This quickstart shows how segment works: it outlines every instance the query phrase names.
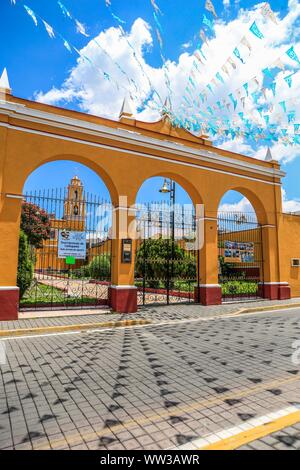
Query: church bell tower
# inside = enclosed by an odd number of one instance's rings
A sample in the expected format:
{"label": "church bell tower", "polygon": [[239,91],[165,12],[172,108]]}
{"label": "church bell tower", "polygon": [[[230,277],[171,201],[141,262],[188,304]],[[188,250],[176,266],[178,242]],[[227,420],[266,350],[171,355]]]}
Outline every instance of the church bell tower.
{"label": "church bell tower", "polygon": [[75,175],[68,186],[67,195],[64,204],[64,220],[69,221],[74,221],[76,226],[75,230],[84,230],[86,206],[84,199],[84,188],[80,179]]}

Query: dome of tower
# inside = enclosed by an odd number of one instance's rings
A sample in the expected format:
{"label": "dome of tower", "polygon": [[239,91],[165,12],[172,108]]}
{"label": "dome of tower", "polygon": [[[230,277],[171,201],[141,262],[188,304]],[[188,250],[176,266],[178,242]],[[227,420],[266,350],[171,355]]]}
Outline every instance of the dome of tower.
{"label": "dome of tower", "polygon": [[71,181],[71,185],[74,186],[82,186],[82,183],[78,176],[74,176]]}

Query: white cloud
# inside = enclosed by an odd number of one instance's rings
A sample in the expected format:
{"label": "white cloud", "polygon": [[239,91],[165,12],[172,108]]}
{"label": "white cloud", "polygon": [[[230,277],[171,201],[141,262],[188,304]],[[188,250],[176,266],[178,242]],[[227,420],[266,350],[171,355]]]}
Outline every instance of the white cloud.
{"label": "white cloud", "polygon": [[182,44],[181,48],[184,49],[190,49],[188,48],[192,47],[192,41],[189,41],[189,42]]}
{"label": "white cloud", "polygon": [[[227,141],[220,145],[221,148],[237,153],[245,155],[262,160],[264,160],[266,156],[268,148],[267,146],[262,146],[258,145],[256,150],[250,144],[243,140],[244,139],[239,138],[232,141]],[[293,161],[296,157],[300,155],[300,149],[296,146],[286,146],[281,143],[276,143],[270,147],[273,158],[281,163],[287,163]]]}
{"label": "white cloud", "polygon": [[300,200],[294,199],[289,200],[285,189],[282,189],[283,210],[283,212],[288,213],[300,212]]}
{"label": "white cloud", "polygon": [[[153,87],[159,94],[163,103],[168,93],[165,81],[165,71],[163,67],[152,67],[147,63],[145,52],[151,50],[157,40],[154,32],[143,19],[138,18],[133,24],[126,37],[122,36],[119,29],[112,27],[102,32],[95,38],[90,40],[81,51],[82,55],[88,57],[95,66],[80,57],[61,87],[53,88],[46,92],[38,92],[35,96],[38,101],[56,105],[77,105],[82,111],[115,119],[117,119],[127,88],[134,97],[134,107],[138,111],[142,101],[149,97],[150,89],[149,78]],[[252,77],[256,76],[260,83],[263,79],[262,69],[268,66],[280,56],[284,55],[292,42],[300,58],[300,44],[298,23],[300,19],[300,3],[296,0],[289,0],[287,14],[282,20],[277,12],[278,26],[270,21],[266,21],[257,13],[262,4],[257,5],[251,10],[240,9],[237,18],[226,24],[221,18],[217,19],[215,27],[215,36],[202,48],[209,60],[195,79],[199,90],[207,85],[219,70],[244,35],[252,45],[252,52],[249,58],[246,46],[239,51],[247,60],[245,65],[239,63],[236,69],[229,78],[222,73],[227,82],[223,85],[220,83],[213,98],[215,102],[232,92],[236,96],[236,90]],[[180,54],[177,61],[167,61],[166,67],[171,83],[173,109],[178,111],[181,104],[187,83],[188,73],[192,68],[195,57],[186,51]],[[294,77],[293,86],[290,90],[280,74],[277,89],[277,94],[274,100],[274,111],[271,115],[271,123],[276,118],[281,127],[287,127],[288,122],[278,102],[285,100],[289,111],[295,109],[298,122],[300,122],[300,108],[294,100],[300,95],[300,73]],[[261,159],[265,158],[267,147],[257,142],[254,149],[253,144],[240,138],[220,143],[220,139],[215,141],[217,145],[226,149]],[[285,146],[281,143],[275,143],[271,148],[274,158],[281,162],[288,162],[296,158],[299,154],[297,146]],[[138,114],[141,120],[157,120],[160,115],[159,108],[161,104],[156,96],[155,101],[150,99],[148,108]],[[265,40],[256,39],[249,31],[250,24],[257,16],[259,25],[265,36]],[[240,103],[235,113],[242,111],[252,113],[254,108],[249,98],[244,111]],[[138,92],[116,65],[116,62],[128,75],[137,84]],[[111,75],[112,81],[106,81],[100,69]],[[283,62],[290,67],[293,63],[286,57]],[[259,123],[264,122],[256,112],[255,118]],[[112,57],[106,55],[96,42]],[[230,4],[229,0],[223,0],[225,4]],[[136,57],[130,46],[134,46]],[[271,98],[271,90],[266,95]],[[114,86],[117,81],[119,89]],[[187,43],[181,47],[189,47]]]}
{"label": "white cloud", "polygon": [[286,163],[290,162],[300,155],[299,147],[295,146],[285,146],[282,144],[278,143],[271,147],[272,154],[274,159],[282,163]]}
{"label": "white cloud", "polygon": [[[235,203],[227,203],[226,200],[226,195],[223,201],[218,210],[221,212],[240,212],[253,213],[255,212],[249,200],[241,195],[240,200]],[[283,212],[287,213],[291,213],[300,212],[300,199],[288,199],[287,193],[285,189],[282,189],[282,196]]]}
{"label": "white cloud", "polygon": [[[134,79],[145,99],[151,88],[146,77],[150,75],[154,88],[161,89],[160,83],[163,79],[163,70],[150,67],[144,60],[143,55],[144,51],[152,46],[152,38],[148,24],[139,17],[134,23],[130,32],[126,37],[122,36],[119,29],[113,27],[106,30],[90,41],[81,51],[81,56],[60,89],[54,88],[45,93],[39,92],[35,94],[36,100],[44,103],[53,104],[77,103],[84,112],[113,118],[117,118],[120,111],[122,102],[128,89],[132,94],[136,94],[135,88],[130,78]],[[110,76],[110,80],[105,79],[103,72],[105,72]],[[88,58],[92,63],[84,59],[84,56]],[[134,103],[138,106],[138,100]]]}
{"label": "white cloud", "polygon": [[225,150],[227,150],[233,152],[238,153],[252,157],[254,157],[255,153],[252,147],[241,139],[242,138],[238,138],[238,139],[226,141],[223,144],[219,146]]}
{"label": "white cloud", "polygon": [[[221,204],[219,208],[219,212],[233,212],[250,213],[254,213],[254,211],[253,207],[247,198],[241,196],[241,200],[235,203],[227,203],[225,202]],[[225,198],[226,200],[226,195]]]}

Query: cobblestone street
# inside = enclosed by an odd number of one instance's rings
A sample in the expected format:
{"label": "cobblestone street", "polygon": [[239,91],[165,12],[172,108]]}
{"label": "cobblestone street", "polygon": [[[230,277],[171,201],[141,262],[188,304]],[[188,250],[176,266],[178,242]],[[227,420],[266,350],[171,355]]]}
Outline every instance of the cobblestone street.
{"label": "cobblestone street", "polygon": [[[197,448],[197,440],[209,437],[234,426],[242,430],[249,420],[285,409],[292,405],[300,408],[299,390],[300,380],[300,367],[292,364],[293,342],[300,339],[300,309],[231,318],[216,318],[203,322],[183,322],[170,325],[156,324],[144,327],[117,329],[94,332],[6,339],[8,364],[1,366],[0,407],[0,449],[144,449]],[[250,443],[242,448],[299,448],[299,424],[267,438]]]}

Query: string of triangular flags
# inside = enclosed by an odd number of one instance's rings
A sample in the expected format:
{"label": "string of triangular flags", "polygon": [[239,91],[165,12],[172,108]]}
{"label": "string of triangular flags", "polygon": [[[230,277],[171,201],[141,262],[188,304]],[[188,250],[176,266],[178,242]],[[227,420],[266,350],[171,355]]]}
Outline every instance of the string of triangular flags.
{"label": "string of triangular flags", "polygon": [[[205,127],[204,125],[201,126],[193,113],[191,121],[186,117],[188,114],[187,110],[193,108],[193,104],[200,108],[200,102],[192,98],[193,94],[189,91],[190,97],[184,96],[185,105],[182,106],[185,111],[185,116],[173,116],[173,121],[183,127],[195,130]],[[213,115],[214,111],[221,111],[225,106],[229,112],[231,105],[236,110],[238,104],[238,100],[231,92],[228,96],[230,101],[225,100],[217,101],[217,106],[206,106],[209,114],[203,117],[210,123],[213,119],[217,120]],[[280,57],[272,65],[272,67],[263,69],[264,75],[272,79],[270,87],[275,98],[277,84],[275,78],[272,73],[272,68],[279,68],[281,71],[286,69]],[[244,84],[237,92],[238,96],[243,104],[244,109],[246,100],[249,96],[249,86],[252,81],[259,87],[259,82],[255,76],[250,81]],[[277,25],[277,20],[269,4],[264,4],[261,9],[262,17],[271,19]],[[295,111],[286,109],[288,101],[279,103],[283,112],[287,113],[288,124],[292,123],[295,118]],[[300,64],[298,56],[293,45],[284,53],[299,66]],[[255,20],[248,30],[259,39],[263,39],[265,37],[258,27]],[[229,133],[231,129],[209,126],[206,125],[206,129],[212,131],[213,135]],[[260,91],[256,90],[251,93],[252,101],[256,106],[261,92],[266,99],[266,88],[262,87]],[[265,114],[263,118],[272,131],[271,136],[266,138],[276,139],[278,135],[274,133],[274,124],[270,124],[270,114]],[[283,77],[286,83],[291,89],[293,77],[298,71],[294,71]],[[214,7],[211,1],[206,1],[205,8],[217,17]],[[238,48],[235,48],[233,53],[240,62],[245,63]],[[240,42],[251,51],[251,45],[245,36]],[[203,103],[208,100],[206,91],[198,95]],[[216,78],[221,84],[225,84],[225,80],[218,71]],[[235,63],[231,57],[227,60],[235,71],[236,68]],[[190,84],[196,91],[196,84],[192,77],[189,77]],[[257,109],[261,117],[265,107],[261,106]],[[294,123],[294,134],[298,133],[299,125]],[[241,134],[241,128],[238,126],[237,131],[233,131],[234,135]],[[225,64],[221,69],[230,76],[228,72],[228,68]],[[239,118],[245,121],[244,112],[239,112]],[[227,117],[225,121],[223,117],[223,123],[230,124],[231,119]],[[285,139],[287,138],[287,129],[284,129],[282,133]],[[207,87],[213,96],[214,93],[211,85]],[[268,111],[274,111],[274,105],[270,105]],[[293,136],[293,141],[298,143],[298,137]],[[245,91],[247,96],[242,96],[241,89]],[[199,62],[204,65],[203,60],[198,56]],[[218,87],[218,83],[214,79],[213,84]],[[207,39],[202,32],[203,40]]]}
{"label": "string of triangular flags", "polygon": [[[298,57],[294,48],[292,45],[282,56],[280,56],[267,67],[260,71],[263,76],[263,82],[264,82],[266,78],[272,80],[269,84],[261,82],[258,77],[258,73],[246,82],[240,87],[235,90],[235,94],[232,93],[229,95],[230,101],[226,99],[218,100],[213,100],[212,108],[219,111],[226,106],[228,110],[233,106],[235,111],[239,101],[242,103],[243,110],[245,109],[247,102],[253,102],[256,106],[261,93],[267,100],[267,90],[271,90],[273,97],[275,97],[278,86],[278,80],[283,80],[283,83],[290,88],[292,87],[294,75],[300,70],[293,70],[292,74],[290,69],[285,76],[281,74],[288,68],[283,61],[283,57],[286,56],[293,60],[298,66]],[[213,96],[208,97],[207,93],[200,92],[198,96],[200,99],[192,101],[185,100],[189,107],[193,107],[193,104],[200,108],[204,104],[213,98]],[[271,70],[279,69],[280,73],[275,75]],[[225,81],[223,83],[225,86]]]}
{"label": "string of triangular flags", "polygon": [[[286,126],[281,119],[278,126],[274,123],[270,123],[270,118],[266,115],[263,116],[267,130],[255,116],[248,116],[244,113],[240,112],[232,116],[221,117],[212,116],[202,110],[197,113],[190,116],[185,115],[179,118],[173,116],[174,124],[197,132],[200,130],[205,133],[215,136],[220,136],[224,135],[228,138],[228,135],[233,138],[241,136],[252,138],[256,141],[258,137],[277,142],[280,136],[286,142],[289,135],[294,143],[298,143],[299,138],[294,136],[299,133],[299,126],[295,121],[296,113],[294,109],[288,110],[287,107],[289,103],[295,104],[295,99],[292,98],[288,100],[279,102],[279,105],[286,114]],[[238,118],[242,122],[237,122]]]}
{"label": "string of triangular flags", "polygon": [[[258,106],[258,100],[260,95],[266,97],[266,90],[264,87],[250,94],[249,91],[249,84],[245,84],[243,87],[248,96],[256,106],[252,112],[252,118],[253,120],[253,115],[256,111],[265,121],[266,125],[269,125],[271,116],[276,107],[275,107],[273,103],[266,105],[266,100]],[[218,107],[214,106],[207,106],[206,109],[208,118],[211,122],[214,118],[214,111],[222,111],[227,108],[228,113],[232,105],[234,109],[230,114],[230,117],[226,116],[227,122],[233,114],[234,117],[234,111],[236,110],[239,100],[231,93],[229,96],[231,100],[231,103],[227,103],[227,107],[218,100]],[[288,100],[286,101],[282,101],[277,104],[280,106],[280,113],[278,113],[274,116],[274,120],[278,119],[278,116],[282,117],[281,114],[286,112],[286,117],[289,123],[293,121],[296,113],[294,109],[287,109],[287,105],[291,103],[295,106],[295,100]],[[245,101],[246,97],[238,96],[243,105],[243,111],[238,113],[239,118],[243,120],[245,119]],[[291,86],[291,76],[283,77],[285,80],[289,77],[289,86]],[[300,70],[293,72],[292,76],[296,75]],[[194,103],[196,107],[200,107],[199,103]],[[290,49],[287,52],[289,57],[291,53]],[[257,86],[259,83],[256,79]],[[293,49],[293,57],[295,51]],[[226,100],[223,101],[226,105]],[[201,110],[205,109],[203,106]],[[186,111],[185,116],[188,114]]]}
{"label": "string of triangular flags", "polygon": [[[236,115],[233,119],[227,118],[214,118],[201,111],[197,114],[193,114],[179,118],[176,115],[173,119],[173,124],[185,128],[194,132],[198,132],[215,136],[224,136],[233,138],[240,137],[246,137],[256,141],[260,138],[269,141],[279,141],[279,137],[286,142],[288,137],[295,143],[299,143],[299,138],[294,136],[299,133],[299,125],[295,121],[295,110],[291,110],[287,112],[287,122],[284,126],[282,121],[278,127],[275,123],[270,123],[270,120],[264,115],[265,127],[255,118],[249,119],[243,112],[238,113],[241,120],[242,124],[235,121]],[[281,106],[285,106],[285,102],[281,102]]]}
{"label": "string of triangular flags", "polygon": [[[214,33],[214,20],[217,16],[214,6],[211,0],[206,0],[205,5],[205,9],[212,13],[214,19],[208,19],[204,13],[202,22],[204,26],[199,33],[202,44],[199,43],[194,53],[195,61],[194,59],[192,69],[188,78],[187,85],[184,91],[192,98],[196,89],[197,91],[197,79],[201,77],[201,73],[205,71],[207,64],[209,54],[203,51],[203,47],[206,46],[209,48],[209,40],[208,35]],[[201,91],[201,95],[206,96],[208,91],[212,94],[214,94],[214,90],[217,89],[219,84],[225,84],[226,78],[225,74],[229,75],[238,68],[236,62],[245,64],[245,60],[242,47],[248,51],[248,56],[250,56],[252,51],[252,47],[250,42],[244,34],[234,48],[231,56],[229,56],[227,60],[220,69]],[[249,31],[261,40],[264,37],[257,25],[256,19],[253,19]],[[188,98],[185,94],[182,99],[186,103],[188,102]],[[255,14],[258,19],[260,14]],[[265,13],[261,12],[265,18]],[[270,7],[269,8],[272,13],[273,13]]]}
{"label": "string of triangular flags", "polygon": [[288,112],[288,124],[283,126],[279,126],[270,123],[266,120],[267,127],[264,126],[255,119],[250,119],[245,116],[241,116],[243,124],[239,124],[233,120],[227,119],[218,119],[210,118],[203,112],[182,118],[174,117],[172,120],[174,125],[184,128],[196,133],[212,135],[214,137],[229,137],[233,139],[240,137],[244,137],[250,140],[253,139],[256,143],[259,139],[271,142],[277,142],[281,141],[285,144],[299,143],[299,124],[295,122],[295,111]]}
{"label": "string of triangular flags", "polygon": [[[55,28],[34,10],[25,4],[23,4],[24,9],[33,22],[36,27],[38,27],[39,23],[42,23],[48,35],[52,39],[59,38],[69,53],[76,52],[80,58],[88,63],[110,83],[115,87],[117,91],[124,90],[124,96],[130,95],[132,100],[138,102],[142,102],[148,99],[148,106],[149,106],[156,110],[161,108],[161,104],[157,103],[153,105],[155,101],[154,93],[150,95],[153,97],[149,101],[149,94],[145,95],[145,91],[140,89],[134,80],[128,76],[125,70],[121,67],[119,63],[113,59],[111,55],[106,51],[96,39],[93,39],[94,42],[126,78],[129,87],[125,86],[111,76],[111,74],[104,70],[94,62],[92,58],[82,52],[68,40]],[[71,13],[60,0],[58,0],[57,3],[63,15],[67,18],[73,21],[76,27],[76,32],[86,37],[89,37],[85,26],[77,19]],[[17,5],[17,0],[12,0],[12,5]]]}
{"label": "string of triangular flags", "polygon": [[[115,13],[113,11],[111,7],[111,0],[105,0],[105,4],[113,19],[118,25],[121,36],[126,42],[132,53],[132,55],[142,74],[146,79],[149,85],[149,89],[146,94],[146,97],[143,98],[141,106],[139,108],[139,112],[145,109],[146,105],[148,107],[150,102],[154,102],[158,108],[161,108],[163,102],[161,97],[153,85],[151,80],[144,67],[141,60],[139,58],[135,48],[129,39],[124,29],[125,24],[126,26],[126,21],[119,16]],[[154,0],[150,2],[155,5],[155,11],[161,12],[160,11]],[[157,102],[155,97],[159,98]],[[144,95],[144,90],[142,94]]]}
{"label": "string of triangular flags", "polygon": [[[117,89],[119,90],[121,86],[116,82],[113,79],[108,73],[103,70],[97,65],[87,56],[83,54],[68,40],[42,17],[37,13],[31,9],[31,8],[24,4],[24,8],[26,12],[32,19],[37,28],[39,21],[42,22],[50,38],[53,39],[57,37],[61,39],[65,48],[71,53],[74,51],[85,61],[94,67],[98,71],[100,71],[104,78],[114,84]],[[78,28],[77,32],[86,36],[85,27],[84,29]],[[64,10],[66,16],[72,19],[70,13],[66,10]],[[59,4],[62,2],[58,2]]]}
{"label": "string of triangular flags", "polygon": [[[211,135],[219,139],[245,137],[255,142],[259,139],[269,142],[281,142],[285,145],[300,144],[300,123],[296,122],[297,116],[295,105],[296,97],[276,100],[278,90],[282,83],[289,89],[293,88],[294,81],[300,69],[300,59],[294,45],[290,46],[281,56],[258,72],[239,87],[218,97],[223,87],[227,86],[232,75],[240,67],[246,64],[254,49],[254,38],[259,42],[267,39],[259,18],[272,21],[277,26],[278,20],[269,3],[264,3],[260,8],[257,18],[251,20],[247,31],[238,42],[225,62],[207,83],[203,86],[201,74],[206,70],[209,58],[209,40],[215,31],[215,23],[219,19],[212,0],[203,0],[206,11],[203,15],[199,42],[193,55],[194,59],[180,107],[176,111],[172,111],[172,91],[168,64],[163,51],[164,45],[163,40],[162,13],[156,0],[150,0],[157,39],[159,44],[163,67],[167,93],[167,98],[164,112],[168,114],[174,125],[185,128],[193,132]],[[100,67],[89,57],[84,54],[31,8],[24,4],[23,7],[36,26],[42,23],[49,37],[61,39],[65,48],[71,53],[75,51],[81,59],[86,61],[98,71],[109,82],[118,90],[122,89],[129,93],[133,99],[140,103],[139,113],[147,107],[161,111],[163,101],[153,85],[142,62],[124,29],[125,21],[112,11],[111,0],[105,0],[106,6],[117,23],[120,31],[120,37],[124,38],[132,51],[133,56],[149,85],[148,90],[142,90],[121,65],[94,39],[95,43],[126,79],[126,87]],[[61,12],[66,18],[73,22],[77,32],[88,39],[89,35],[87,29],[65,6],[62,1],[57,0]],[[13,5],[17,4],[18,0],[10,0]]]}
{"label": "string of triangular flags", "polygon": [[171,102],[173,94],[171,87],[171,81],[170,81],[168,64],[166,60],[164,52],[163,33],[163,29],[161,23],[160,17],[162,17],[162,12],[160,8],[156,2],[156,0],[150,0],[153,10],[153,16],[155,24],[155,29],[160,49],[160,54],[162,62],[164,78],[165,83],[167,91],[167,97],[166,102]]}
{"label": "string of triangular flags", "polygon": [[[228,58],[221,68],[209,82],[202,89],[199,94],[201,98],[206,99],[209,91],[212,95],[220,85],[225,84],[226,80],[238,67],[238,63],[245,64],[245,55],[242,51],[246,48],[249,57],[252,52],[252,46],[250,41],[244,33],[241,39],[233,50],[233,56],[229,56]],[[193,96],[196,89],[197,91],[197,72],[201,72],[201,66],[205,69],[207,60],[207,58],[202,49],[198,48],[195,52],[194,55],[197,61],[193,63],[193,68],[188,79],[188,84],[185,90],[191,98]],[[249,30],[253,35],[262,40],[264,37],[257,25],[257,21],[253,19]],[[266,16],[265,10],[270,11],[271,18],[277,22],[276,18],[269,5],[267,4],[261,8],[261,13],[265,18]],[[208,45],[208,39],[203,30],[201,30],[200,35],[204,44]],[[208,3],[206,1],[206,7],[211,11],[211,4],[213,7],[211,0]],[[190,98],[185,95],[184,100],[186,104],[189,99]],[[213,10],[215,12],[214,7]]]}

